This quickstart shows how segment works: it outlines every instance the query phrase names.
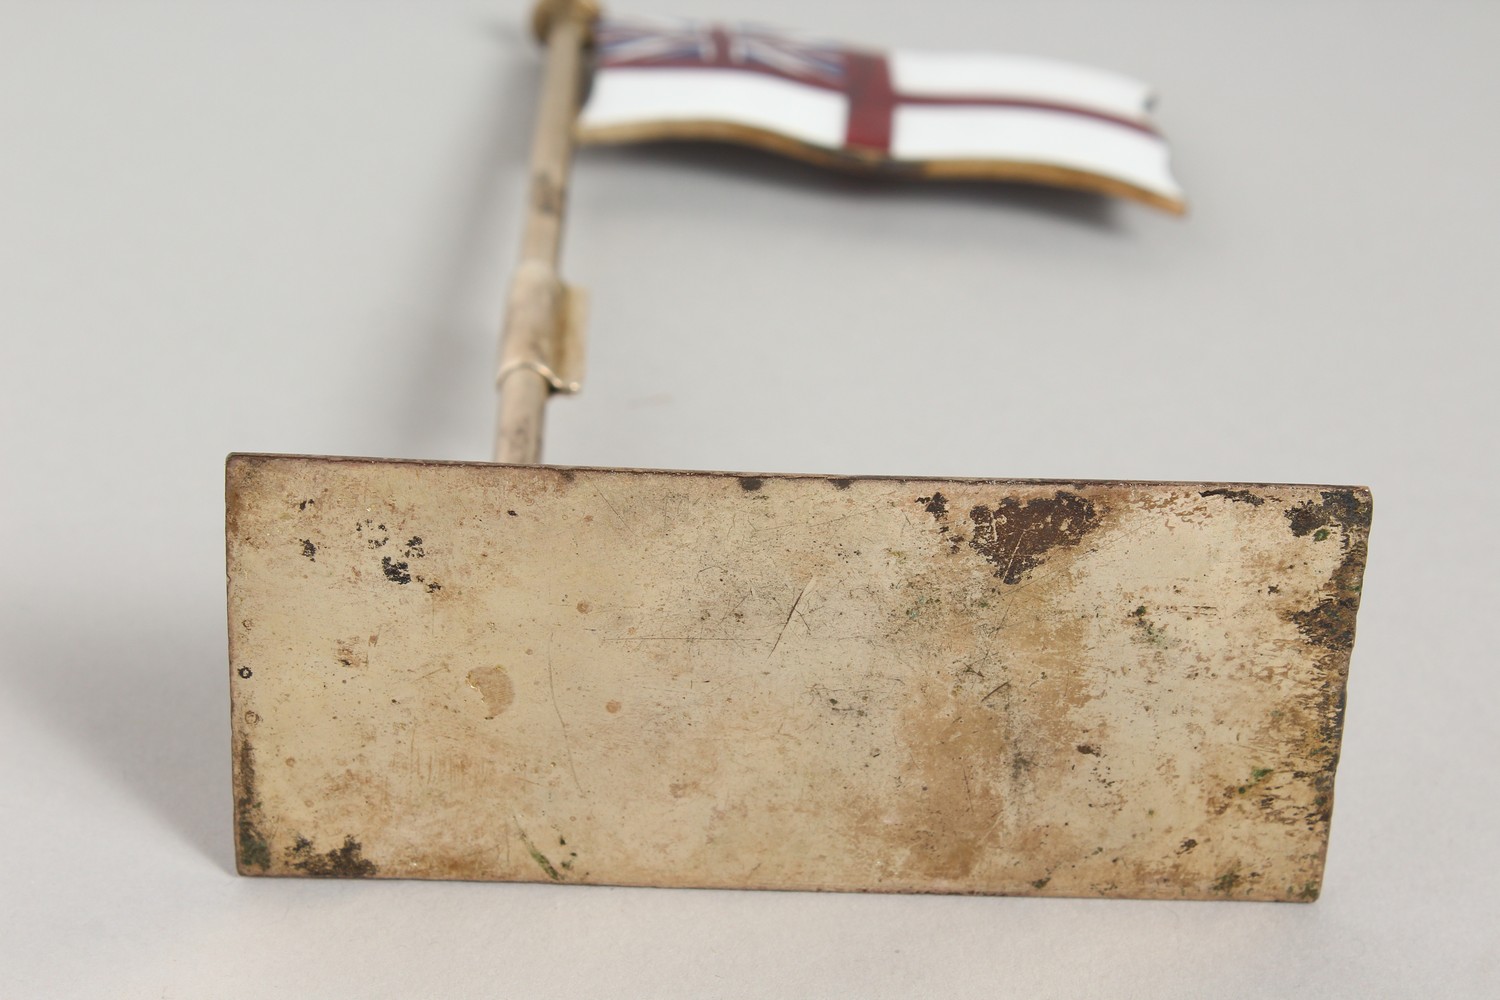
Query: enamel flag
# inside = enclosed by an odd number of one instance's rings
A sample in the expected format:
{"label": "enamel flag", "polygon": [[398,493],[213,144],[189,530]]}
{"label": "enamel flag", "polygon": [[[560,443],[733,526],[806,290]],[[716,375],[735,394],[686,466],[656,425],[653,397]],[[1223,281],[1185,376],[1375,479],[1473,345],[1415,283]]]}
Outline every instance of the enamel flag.
{"label": "enamel flag", "polygon": [[1149,115],[1153,97],[1148,85],[1114,73],[1041,58],[1009,55],[878,52],[746,25],[718,25],[688,21],[604,17],[595,26],[596,63],[591,90],[577,122],[582,142],[611,143],[676,139],[733,141],[818,162],[913,176],[1028,181],[1130,197],[1173,212],[1184,210],[1183,193],[1171,174],[1168,146]]}

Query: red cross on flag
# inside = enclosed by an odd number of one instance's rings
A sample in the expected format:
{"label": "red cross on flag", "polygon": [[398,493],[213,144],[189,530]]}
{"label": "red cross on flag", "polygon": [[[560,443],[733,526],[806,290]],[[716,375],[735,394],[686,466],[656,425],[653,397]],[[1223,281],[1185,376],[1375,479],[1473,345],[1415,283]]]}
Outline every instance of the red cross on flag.
{"label": "red cross on flag", "polygon": [[679,139],[736,141],[819,162],[918,176],[1030,181],[1130,197],[1178,213],[1184,209],[1183,193],[1170,172],[1168,146],[1150,118],[1151,91],[1145,84],[1113,73],[1041,58],[1004,55],[872,51],[750,26],[723,26],[687,21],[605,17],[595,27],[596,65],[591,90],[577,122],[580,141],[597,143]]}

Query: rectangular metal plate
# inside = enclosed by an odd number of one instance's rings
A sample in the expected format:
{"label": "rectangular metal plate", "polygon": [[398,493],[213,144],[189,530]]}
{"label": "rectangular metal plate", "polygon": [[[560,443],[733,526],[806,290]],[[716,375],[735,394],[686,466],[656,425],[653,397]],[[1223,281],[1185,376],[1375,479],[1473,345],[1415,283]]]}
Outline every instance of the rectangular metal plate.
{"label": "rectangular metal plate", "polygon": [[1365,489],[1311,486],[819,478],[233,455],[226,481],[237,859],[244,874],[445,878],[759,888],[1286,900],[1315,899],[1320,887],[1371,508]]}

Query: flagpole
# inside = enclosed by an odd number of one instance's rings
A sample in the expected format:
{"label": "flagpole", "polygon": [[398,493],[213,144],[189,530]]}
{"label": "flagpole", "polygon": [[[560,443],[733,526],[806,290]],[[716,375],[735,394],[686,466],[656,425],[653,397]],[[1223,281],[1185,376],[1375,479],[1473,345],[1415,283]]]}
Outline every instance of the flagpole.
{"label": "flagpole", "polygon": [[496,463],[535,464],[540,460],[545,405],[551,393],[565,388],[554,369],[566,335],[568,294],[558,275],[558,262],[573,147],[573,130],[583,79],[583,52],[599,8],[590,0],[540,0],[532,19],[538,36],[547,44],[547,58],[530,162],[530,188],[520,257],[507,300],[496,383],[500,394],[494,452]]}

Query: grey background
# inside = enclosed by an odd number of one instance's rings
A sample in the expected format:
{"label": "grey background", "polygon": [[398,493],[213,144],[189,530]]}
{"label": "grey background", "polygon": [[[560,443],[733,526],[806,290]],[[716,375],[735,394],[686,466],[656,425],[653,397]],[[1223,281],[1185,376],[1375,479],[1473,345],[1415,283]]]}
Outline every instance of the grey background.
{"label": "grey background", "polygon": [[708,150],[586,151],[577,166],[565,271],[594,294],[586,393],[552,404],[547,457],[557,463],[837,473],[1301,481],[1369,484],[1377,505],[1324,898],[1313,906],[895,897],[444,884],[242,880],[231,873],[220,463],[230,450],[481,459],[489,451],[495,328],[516,242],[539,61],[518,2],[48,2],[0,4],[0,526],[0,993],[8,997],[452,996],[1493,996],[1500,973],[1496,783],[1495,370],[1500,6],[1490,3],[1041,2],[823,3],[657,0],[641,11],[756,18],[886,46],[1007,50],[1065,57],[1152,79],[1194,210],[1186,220],[1054,191],[871,184],[743,153]]}

